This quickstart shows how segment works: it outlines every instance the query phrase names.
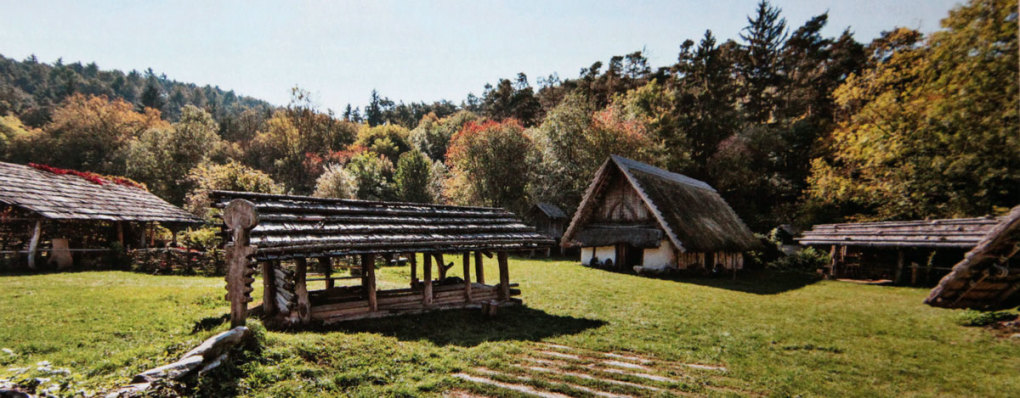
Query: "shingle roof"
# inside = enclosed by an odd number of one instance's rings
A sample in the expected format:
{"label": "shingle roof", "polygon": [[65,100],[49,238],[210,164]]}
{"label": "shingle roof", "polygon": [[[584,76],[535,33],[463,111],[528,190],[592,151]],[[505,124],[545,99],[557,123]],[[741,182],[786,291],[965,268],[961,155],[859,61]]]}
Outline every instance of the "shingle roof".
{"label": "shingle roof", "polygon": [[934,306],[956,308],[966,307],[981,309],[997,309],[1015,307],[1020,299],[1020,261],[1020,206],[1017,206],[1006,216],[999,219],[997,225],[987,231],[985,235],[932,291],[925,302]]}
{"label": "shingle roof", "polygon": [[882,247],[951,247],[972,248],[993,228],[1001,221],[990,217],[975,218],[873,222],[855,223],[823,224],[813,226],[811,230],[805,231],[797,240],[804,245],[832,245]]}
{"label": "shingle roof", "polygon": [[566,213],[561,209],[557,206],[551,203],[545,202],[536,203],[535,207],[543,213],[550,219],[566,219],[567,217]]}
{"label": "shingle roof", "polygon": [[536,232],[511,213],[499,208],[436,205],[415,203],[369,201],[223,191],[214,191],[215,207],[222,208],[235,199],[243,199],[254,203],[259,222],[251,232],[251,244],[259,249],[254,256],[258,259],[275,259],[299,257],[317,257],[367,253],[455,252],[480,250],[509,251],[552,246],[554,240]]}
{"label": "shingle roof", "polygon": [[689,177],[616,155],[612,155],[597,172],[595,177],[564,235],[563,242],[569,245],[596,205],[601,188],[605,186],[602,182],[610,177],[612,167],[618,168],[642,199],[670,240],[676,247],[685,252],[697,252],[744,251],[757,247],[758,243],[749,229],[718,193],[706,183]]}
{"label": "shingle roof", "polygon": [[62,175],[24,165],[0,162],[0,203],[22,208],[38,214],[44,218],[62,220],[88,220],[184,223],[201,223],[202,220],[140,188],[120,184],[110,181],[100,184],[86,180],[85,178],[69,174]]}

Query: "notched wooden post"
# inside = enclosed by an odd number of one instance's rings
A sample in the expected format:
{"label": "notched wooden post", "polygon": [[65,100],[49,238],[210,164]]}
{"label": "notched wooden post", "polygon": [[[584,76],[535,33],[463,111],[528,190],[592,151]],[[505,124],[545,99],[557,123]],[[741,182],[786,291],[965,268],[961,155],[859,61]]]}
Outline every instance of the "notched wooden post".
{"label": "notched wooden post", "polygon": [[228,203],[222,214],[223,222],[229,229],[232,235],[232,241],[227,244],[225,248],[228,267],[226,278],[227,299],[231,302],[231,323],[232,327],[244,325],[247,311],[247,303],[252,301],[251,295],[254,270],[251,266],[250,257],[256,252],[256,247],[250,245],[250,231],[258,224],[258,216],[253,203],[247,200],[235,199]]}

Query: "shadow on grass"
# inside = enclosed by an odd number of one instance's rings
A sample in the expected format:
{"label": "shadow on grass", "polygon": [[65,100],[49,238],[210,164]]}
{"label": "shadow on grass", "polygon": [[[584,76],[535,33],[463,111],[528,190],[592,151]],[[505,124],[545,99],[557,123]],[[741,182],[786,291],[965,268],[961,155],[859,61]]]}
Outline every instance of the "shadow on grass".
{"label": "shadow on grass", "polygon": [[802,288],[821,280],[817,275],[799,272],[754,271],[738,275],[735,280],[731,275],[714,277],[668,278],[676,281],[710,287],[762,295],[773,295]]}
{"label": "shadow on grass", "polygon": [[409,315],[344,322],[328,326],[315,326],[301,329],[301,331],[331,332],[336,331],[351,333],[376,333],[406,341],[427,340],[437,345],[452,345],[469,347],[492,341],[538,341],[546,338],[579,333],[589,329],[600,327],[608,323],[601,320],[552,315],[542,311],[525,307],[501,308],[496,316],[486,316],[476,309],[446,310],[414,315]]}

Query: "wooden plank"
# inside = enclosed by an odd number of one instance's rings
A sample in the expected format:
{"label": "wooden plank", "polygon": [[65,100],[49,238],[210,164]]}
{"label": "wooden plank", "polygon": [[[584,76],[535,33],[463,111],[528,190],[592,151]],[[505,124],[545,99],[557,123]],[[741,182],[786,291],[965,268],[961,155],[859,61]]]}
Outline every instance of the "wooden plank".
{"label": "wooden plank", "polygon": [[302,323],[306,323],[310,321],[310,304],[306,282],[307,268],[307,260],[304,258],[298,258],[294,260],[296,265],[295,274],[295,282],[296,306],[296,310],[298,317]]}
{"label": "wooden plank", "polygon": [[366,276],[366,280],[367,284],[365,288],[367,294],[370,310],[374,312],[378,309],[376,286],[375,263],[375,254],[366,254],[362,256],[362,266],[363,272]]}
{"label": "wooden plank", "polygon": [[464,285],[464,296],[467,302],[472,301],[471,281],[470,272],[470,252],[464,252],[462,258],[462,262]]}
{"label": "wooden plank", "polygon": [[432,304],[433,285],[432,276],[432,257],[426,253],[424,256],[424,266],[423,270],[424,274],[423,305],[428,306]]}
{"label": "wooden plank", "polygon": [[485,284],[484,280],[483,253],[479,251],[475,251],[475,263],[476,279],[477,283]]}
{"label": "wooden plank", "polygon": [[499,270],[500,283],[499,286],[499,299],[503,301],[508,300],[510,296],[509,291],[508,257],[506,252],[498,252],[497,255]]}

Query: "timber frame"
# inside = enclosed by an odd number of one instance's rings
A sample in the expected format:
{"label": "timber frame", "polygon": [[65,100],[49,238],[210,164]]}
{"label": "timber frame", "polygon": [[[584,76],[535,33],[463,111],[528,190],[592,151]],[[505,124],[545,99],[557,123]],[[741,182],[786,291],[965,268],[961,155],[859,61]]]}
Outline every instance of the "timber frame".
{"label": "timber frame", "polygon": [[[226,280],[233,327],[245,324],[257,265],[261,270],[264,293],[261,307],[264,320],[271,326],[284,327],[362,319],[458,308],[481,308],[492,312],[496,307],[521,304],[515,297],[521,293],[509,280],[508,253],[541,249],[554,245],[552,239],[536,232],[506,210],[495,208],[433,205],[393,202],[381,202],[223,191],[215,191],[213,207],[222,209],[222,229],[227,253],[228,273]],[[378,290],[376,276],[377,259],[392,264],[408,263],[411,273],[409,288]],[[483,257],[498,259],[498,284],[485,284]],[[444,262],[444,255],[462,255],[463,278],[447,278],[446,273],[453,264]],[[338,286],[338,281],[361,280],[358,285]],[[422,280],[418,279],[418,253],[422,259]],[[323,282],[321,290],[310,289],[310,282]],[[350,275],[336,275],[337,270],[350,271]],[[471,275],[472,258],[474,262],[474,279]]]}

